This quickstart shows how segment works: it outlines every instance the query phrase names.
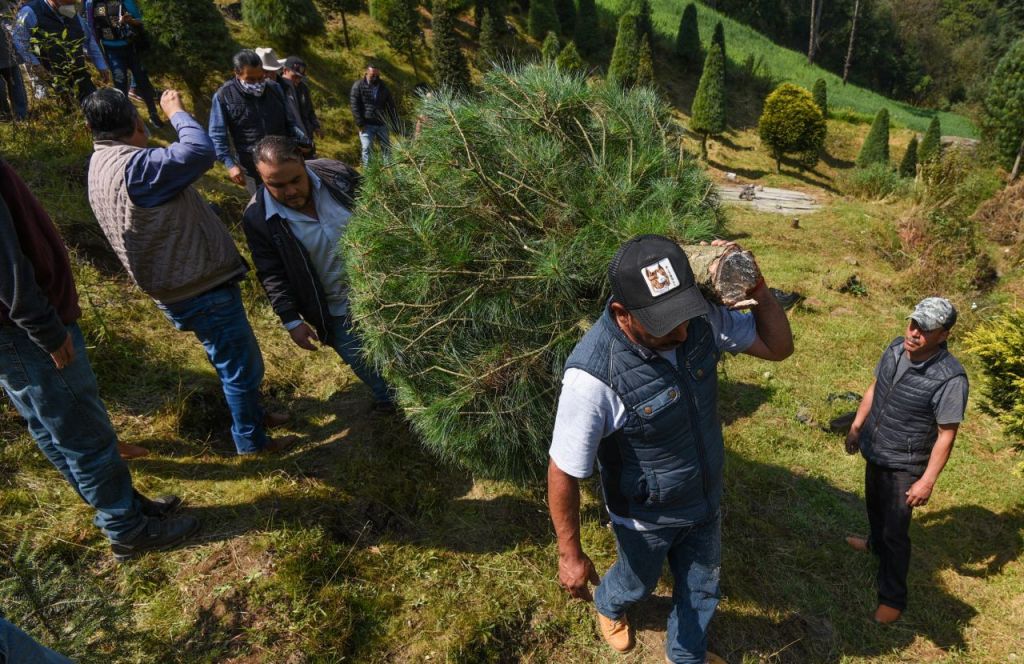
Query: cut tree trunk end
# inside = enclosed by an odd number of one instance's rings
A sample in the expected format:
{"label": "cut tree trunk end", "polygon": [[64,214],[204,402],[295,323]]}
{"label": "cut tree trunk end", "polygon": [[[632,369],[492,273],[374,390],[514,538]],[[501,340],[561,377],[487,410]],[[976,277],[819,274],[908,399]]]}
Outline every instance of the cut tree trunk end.
{"label": "cut tree trunk end", "polygon": [[696,282],[707,300],[736,308],[744,308],[758,305],[757,301],[749,298],[747,294],[760,280],[761,274],[753,255],[748,251],[738,249],[734,246],[686,245],[681,248],[687,256]]}

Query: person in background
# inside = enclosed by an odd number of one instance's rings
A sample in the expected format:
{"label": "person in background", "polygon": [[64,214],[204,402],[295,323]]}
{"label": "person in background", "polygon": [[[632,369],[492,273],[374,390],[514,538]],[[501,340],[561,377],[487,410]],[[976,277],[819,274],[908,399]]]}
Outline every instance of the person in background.
{"label": "person in background", "polygon": [[[88,58],[100,73],[104,83],[110,83],[110,74],[102,54],[86,21],[77,14],[76,0],[29,0],[19,10],[13,33],[15,48],[35,79],[47,80],[59,94],[71,96],[79,103],[96,89],[86,64]],[[70,44],[80,44],[73,48],[66,48]]]}
{"label": "person in background", "polygon": [[90,365],[82,332],[77,324],[81,311],[67,250],[49,215],[11,166],[0,160],[0,385],[24,420],[39,448],[84,501],[97,511],[93,522],[107,536],[115,558],[122,561],[147,551],[163,549],[181,543],[200,527],[193,516],[170,516],[182,503],[175,495],[150,500],[134,489],[130,472],[118,451],[118,439],[98,390],[97,380]]}
{"label": "person in background", "polygon": [[389,133],[389,125],[394,126],[397,122],[397,109],[392,95],[389,89],[380,78],[380,69],[373,63],[367,63],[365,75],[354,83],[350,92],[350,101],[351,111],[358,129],[361,143],[361,160],[364,167],[368,165],[371,157],[372,144],[376,141],[382,154],[386,159],[390,152]]}
{"label": "person in background", "polygon": [[[298,56],[290,56],[285,60],[280,81],[285,95],[299,119],[305,134],[311,139],[315,136],[320,139],[324,136],[312,102],[310,90],[305,81],[307,74],[307,66],[304,60]],[[315,146],[312,151],[305,156],[309,159],[315,159]]]}
{"label": "person in background", "polygon": [[167,90],[160,101],[180,139],[166,148],[148,148],[146,132],[133,103],[120,90],[104,89],[94,93],[83,102],[83,110],[94,139],[94,150],[89,169],[89,202],[100,226],[129,276],[150,297],[178,330],[192,332],[202,344],[220,380],[232,419],[232,436],[239,454],[282,451],[291,440],[268,438],[265,428],[283,423],[287,416],[265,414],[260,402],[260,388],[264,373],[262,354],[247,317],[238,285],[248,270],[227,229],[192,184],[215,164],[214,146],[200,124],[184,109],[178,91]]}
{"label": "person in background", "polygon": [[277,57],[273,48],[267,47],[259,47],[254,50],[261,59],[263,69],[265,73],[266,80],[280,83],[280,77],[284,64]]}
{"label": "person in background", "polygon": [[141,11],[135,0],[86,0],[85,7],[86,18],[102,48],[112,73],[113,85],[126,95],[133,86],[148,109],[151,124],[158,129],[164,127],[156,107],[155,92],[141,57],[140,48],[144,28]]}
{"label": "person in background", "polygon": [[8,0],[0,0],[0,116],[17,120],[26,120],[28,115],[28,102],[25,86],[20,67],[20,59],[14,46],[11,36],[12,21],[16,14],[14,7]]}
{"label": "person in background", "polygon": [[213,96],[209,125],[209,134],[215,147],[217,158],[227,169],[232,182],[245,186],[252,195],[256,192],[258,177],[251,151],[261,139],[269,135],[290,136],[301,145],[308,147],[310,142],[300,126],[299,120],[289,109],[280,86],[272,81],[267,81],[262,59],[255,51],[247,49],[235,54],[233,58],[234,76],[222,85]]}

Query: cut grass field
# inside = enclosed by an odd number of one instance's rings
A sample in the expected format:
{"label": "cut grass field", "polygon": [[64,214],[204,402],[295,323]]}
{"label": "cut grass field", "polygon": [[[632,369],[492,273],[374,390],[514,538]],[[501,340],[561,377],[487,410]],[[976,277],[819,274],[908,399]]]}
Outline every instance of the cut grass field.
{"label": "cut grass field", "polygon": [[[82,173],[88,142],[78,125],[54,123],[15,134],[0,124],[4,153],[39,193],[70,243],[84,310],[82,321],[102,394],[123,440],[149,447],[154,455],[130,463],[138,487],[147,494],[178,493],[204,525],[195,543],[116,566],[84,505],[39,453],[13,409],[0,400],[0,611],[44,642],[84,662],[162,663],[443,662],[661,663],[670,584],[631,614],[639,630],[637,651],[625,657],[610,652],[596,632],[591,606],[568,601],[556,584],[556,552],[543,489],[479,480],[426,454],[401,420],[370,416],[370,394],[329,349],[307,354],[291,344],[251,275],[243,284],[244,299],[267,363],[266,398],[294,418],[283,432],[299,435],[299,446],[279,460],[233,457],[228,417],[215,376],[196,340],[175,331],[148,299],[132,287],[108,251],[86,205]],[[1021,455],[1001,436],[993,419],[979,411],[980,371],[972,358],[963,355],[974,387],[966,423],[930,504],[915,516],[911,603],[904,622],[884,629],[872,624],[874,562],[847,549],[841,538],[867,528],[862,503],[863,461],[842,454],[842,438],[795,420],[798,409],[822,424],[853,404],[826,401],[829,393],[864,390],[881,349],[901,330],[905,313],[930,285],[910,282],[881,257],[906,203],[861,203],[829,191],[855,156],[866,125],[831,121],[829,159],[812,172],[775,174],[750,129],[734,128],[711,148],[712,167],[750,180],[811,191],[828,205],[793,229],[789,218],[730,208],[728,235],[755,252],[771,284],[813,298],[792,313],[797,351],[783,364],[769,364],[741,356],[722,364],[721,410],[727,449],[722,601],[711,630],[711,647],[730,662],[942,662],[999,663],[1024,659],[1023,485],[1013,470]],[[365,55],[387,53],[365,16],[354,19],[364,29],[353,53],[326,47],[336,35],[325,36],[313,80],[332,124],[324,150],[352,161],[356,148],[344,107],[347,83]],[[613,563],[616,548],[590,484],[583,511],[583,544],[602,572]],[[1024,278],[1009,274],[992,297],[976,302],[957,298],[964,316],[952,343],[994,307],[1019,299]],[[200,186],[222,209],[241,247],[238,216],[247,197],[217,169]],[[836,288],[856,272],[868,296],[843,295]],[[385,73],[405,84],[416,78],[397,58]],[[233,23],[235,38],[247,44],[253,37]],[[892,141],[902,146],[911,132],[902,129]],[[687,85],[670,78],[670,96]]]}

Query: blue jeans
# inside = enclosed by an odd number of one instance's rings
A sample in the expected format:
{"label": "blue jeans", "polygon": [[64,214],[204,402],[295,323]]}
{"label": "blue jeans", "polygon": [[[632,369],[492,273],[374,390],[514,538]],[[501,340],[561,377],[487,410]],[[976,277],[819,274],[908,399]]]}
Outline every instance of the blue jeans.
{"label": "blue jeans", "polygon": [[362,352],[362,344],[357,334],[352,331],[350,321],[347,316],[332,316],[329,321],[330,345],[351,368],[358,378],[370,388],[376,401],[383,403],[390,403],[393,399],[390,389],[384,380],[366,361]]}
{"label": "blue jeans", "polygon": [[362,150],[361,154],[362,164],[364,167],[368,165],[371,155],[371,148],[374,138],[377,140],[382,154],[386,159],[390,153],[390,148],[389,135],[387,127],[383,125],[373,125],[367,124],[362,127],[359,132],[359,136]]}
{"label": "blue jeans", "polygon": [[613,526],[617,541],[618,559],[596,588],[595,601],[597,610],[607,618],[620,619],[631,605],[648,596],[656,588],[666,557],[673,576],[673,607],[668,620],[666,650],[669,660],[678,664],[704,664],[707,644],[707,627],[718,605],[721,550],[720,514],[709,521],[691,526],[666,528],[650,531],[635,531],[616,524]]}
{"label": "blue jeans", "polygon": [[247,318],[237,283],[216,288],[184,301],[158,306],[178,330],[192,332],[203,345],[209,360],[218,374],[232,419],[232,436],[239,454],[256,453],[268,443],[264,425],[264,412],[260,402],[260,386],[265,372],[260,348]]}
{"label": "blue jeans", "polygon": [[139,95],[144,101],[151,115],[156,116],[155,94],[147,72],[134,45],[117,47],[103,46],[111,70],[114,87],[126,95],[128,94],[132,76]]}
{"label": "blue jeans", "polygon": [[[28,103],[26,90],[19,66],[15,65],[8,68],[0,68],[0,111],[8,112],[8,106],[13,106],[13,117],[18,120],[26,120],[28,113]],[[8,104],[8,96],[10,101]]]}
{"label": "blue jeans", "polygon": [[67,328],[74,343],[75,360],[61,371],[56,368],[49,354],[37,347],[21,329],[10,325],[0,326],[0,384],[28,425],[29,430],[42,452],[61,473],[85,502],[97,510],[94,522],[112,541],[128,541],[145,525],[146,521],[134,493],[130,474],[117,449],[117,438],[104,405],[99,396],[96,378],[91,368],[80,329],[74,323]]}
{"label": "blue jeans", "polygon": [[0,616],[0,661],[12,664],[74,664],[71,660],[41,645],[29,635]]}

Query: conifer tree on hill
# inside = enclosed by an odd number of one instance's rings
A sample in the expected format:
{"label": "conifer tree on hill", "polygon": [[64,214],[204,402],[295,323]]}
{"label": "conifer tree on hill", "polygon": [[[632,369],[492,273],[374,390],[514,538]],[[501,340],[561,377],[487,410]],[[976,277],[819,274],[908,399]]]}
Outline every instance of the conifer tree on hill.
{"label": "conifer tree on hill", "polygon": [[626,12],[638,15],[638,38],[642,40],[643,36],[647,36],[653,46],[655,37],[653,30],[652,12],[649,0],[632,0]]}
{"label": "conifer tree on hill", "polygon": [[875,164],[889,164],[890,155],[889,150],[889,115],[887,109],[883,108],[878,111],[856,160],[856,166],[863,168]]}
{"label": "conifer tree on hill", "polygon": [[575,29],[577,10],[574,0],[554,0],[555,11],[558,19],[562,35],[573,35]]}
{"label": "conifer tree on hill", "polygon": [[712,38],[712,44],[718,44],[722,52],[723,62],[727,64],[727,54],[724,30],[724,27],[721,21],[718,21],[715,26]]}
{"label": "conifer tree on hill", "polygon": [[678,58],[686,65],[692,68],[700,65],[703,59],[702,47],[700,40],[696,5],[692,1],[683,10],[675,42],[675,52]]}
{"label": "conifer tree on hill", "polygon": [[455,16],[444,0],[435,0],[433,7],[433,38],[432,53],[436,86],[447,88],[457,93],[462,93],[470,90],[471,80],[467,61],[459,46],[455,26]]}
{"label": "conifer tree on hill", "polygon": [[420,18],[417,0],[372,0],[370,7],[371,16],[383,26],[385,39],[393,50],[405,56],[413,67],[414,71],[418,76],[418,66],[417,55],[421,47],[419,22]]}
{"label": "conifer tree on hill", "polygon": [[813,96],[814,100],[822,114],[823,117],[827,119],[829,115],[828,107],[827,88],[826,80],[820,78],[815,81],[813,88]]}
{"label": "conifer tree on hill", "polygon": [[351,41],[348,26],[348,15],[359,12],[362,8],[363,4],[362,0],[321,0],[321,4],[327,9],[338,13],[341,20],[344,43],[346,49],[351,49]]}
{"label": "conifer tree on hill", "polygon": [[781,171],[781,161],[784,156],[794,154],[801,168],[812,168],[816,164],[823,149],[826,135],[826,123],[810,92],[794,84],[784,83],[769,94],[764,103],[763,111],[758,123],[758,131],[762,142],[769,150],[776,163],[776,172]]}
{"label": "conifer tree on hill", "polygon": [[707,141],[709,137],[721,134],[726,128],[725,64],[721,49],[718,44],[713,43],[709,49],[692,107],[690,129],[701,137],[701,158],[707,160]]}
{"label": "conifer tree on hill", "polygon": [[502,30],[504,20],[497,11],[490,8],[484,8],[477,57],[478,68],[482,71],[487,71],[496,63],[500,61],[502,54],[502,45],[503,41]]}
{"label": "conifer tree on hill", "polygon": [[582,74],[586,72],[586,64],[580,55],[578,50],[574,42],[570,41],[563,49],[556,60],[556,64],[557,68],[564,72],[572,74]]}
{"label": "conifer tree on hill", "polygon": [[638,86],[651,87],[656,87],[656,78],[653,60],[653,55],[648,37],[644,35],[641,40],[635,72],[635,80],[634,84]]}
{"label": "conifer tree on hill", "polygon": [[902,177],[916,177],[917,163],[918,141],[916,133],[909,142],[906,150],[899,166],[898,172]]}
{"label": "conifer tree on hill", "polygon": [[933,116],[918,148],[917,155],[917,162],[923,165],[937,158],[941,155],[941,125],[938,116]]}
{"label": "conifer tree on hill", "polygon": [[1001,164],[1007,168],[1012,168],[1011,179],[1015,178],[1019,172],[1024,151],[1024,37],[1014,43],[1000,60],[989,80],[989,88],[984,102],[983,135],[992,146]]}
{"label": "conifer tree on hill", "polygon": [[191,0],[187,2],[164,2],[160,0],[138,0],[144,15],[152,49],[150,56],[159,61],[164,69],[181,76],[192,94],[194,100],[208,103],[209,95],[201,95],[199,91],[211,62],[228,62],[231,56],[231,40],[223,15],[212,0]]}
{"label": "conifer tree on hill", "polygon": [[639,55],[640,44],[639,23],[638,14],[626,13],[619,18],[616,40],[607,75],[608,81],[621,87],[629,87],[634,85],[636,77],[636,67]]}
{"label": "conifer tree on hill", "polygon": [[297,45],[307,37],[322,33],[324,29],[323,19],[311,0],[246,0],[242,6],[242,16],[245,23],[261,34],[272,39],[280,40],[291,45]]}
{"label": "conifer tree on hill", "polygon": [[553,0],[531,0],[527,20],[528,32],[534,39],[541,40],[545,38],[548,32],[560,33],[561,29],[559,23],[557,14],[554,7]]}
{"label": "conifer tree on hill", "polygon": [[552,31],[547,34],[542,44],[541,52],[542,60],[546,63],[553,63],[560,53],[560,46],[558,36]]}
{"label": "conifer tree on hill", "polygon": [[580,53],[587,57],[592,57],[598,53],[602,46],[601,33],[597,15],[595,0],[579,0],[574,33],[574,39]]}

